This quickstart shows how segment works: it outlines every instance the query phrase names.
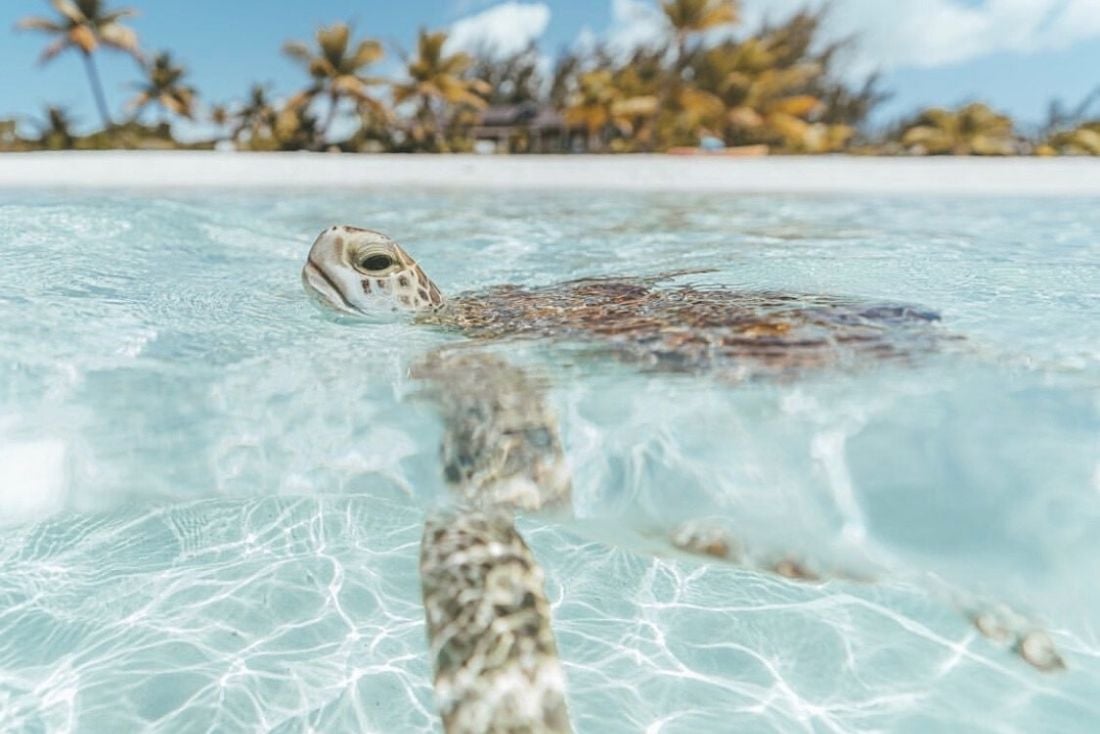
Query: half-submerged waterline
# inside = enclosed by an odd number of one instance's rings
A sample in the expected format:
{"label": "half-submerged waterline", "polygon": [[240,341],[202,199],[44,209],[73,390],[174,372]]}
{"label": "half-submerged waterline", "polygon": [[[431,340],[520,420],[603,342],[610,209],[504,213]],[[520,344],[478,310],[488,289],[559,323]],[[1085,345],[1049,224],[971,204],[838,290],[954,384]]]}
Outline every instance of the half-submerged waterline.
{"label": "half-submerged waterline", "polygon": [[[1097,442],[1100,431],[1100,307],[1096,292],[1100,216],[1092,200],[884,198],[433,193],[392,192],[3,195],[0,225],[6,265],[0,272],[0,599],[0,731],[218,729],[432,731],[438,724],[417,570],[425,512],[449,494],[439,451],[444,435],[439,413],[408,369],[433,350],[462,341],[453,331],[405,321],[363,322],[326,318],[302,294],[298,273],[313,236],[334,221],[357,223],[387,232],[407,246],[446,295],[512,283],[536,289],[565,279],[707,270],[677,283],[918,304],[941,313],[941,326],[965,342],[923,357],[735,383],[638,369],[572,344],[503,343],[491,349],[546,382],[571,472],[574,519],[525,517],[515,525],[541,566],[576,731],[744,731],[997,729],[1091,732],[1100,718],[1096,591],[1080,574],[1100,561]],[[728,529],[746,562],[684,557],[632,529],[676,527],[706,517]],[[1052,640],[1066,668],[1043,673],[1022,657],[1047,660],[1043,634]],[[982,610],[954,603],[958,589],[990,604]]]}

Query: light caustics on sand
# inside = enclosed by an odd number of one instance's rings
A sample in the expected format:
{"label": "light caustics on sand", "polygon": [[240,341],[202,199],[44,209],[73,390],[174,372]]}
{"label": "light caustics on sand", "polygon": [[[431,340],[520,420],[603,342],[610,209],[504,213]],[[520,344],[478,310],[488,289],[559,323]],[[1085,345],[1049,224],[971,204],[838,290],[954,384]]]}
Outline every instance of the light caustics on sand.
{"label": "light caustics on sand", "polygon": [[[545,376],[571,471],[575,520],[521,518],[516,525],[542,568],[575,731],[1017,730],[1091,732],[1099,720],[1100,598],[1080,573],[1100,560],[1096,446],[1100,432],[1100,306],[1095,297],[1097,209],[1091,201],[800,198],[529,195],[385,191],[286,195],[240,193],[2,195],[0,237],[8,258],[0,276],[0,442],[17,469],[0,472],[34,493],[0,529],[0,731],[337,730],[432,731],[438,724],[417,571],[424,510],[447,495],[438,451],[444,435],[438,411],[406,373],[410,364],[455,339],[445,332],[399,324],[332,322],[305,303],[296,278],[309,235],[332,221],[360,221],[400,234],[447,294],[503,283],[548,284],[568,275],[595,276],[716,268],[706,284],[912,302],[936,308],[968,346],[911,364],[725,387],[686,377],[655,377],[571,350],[508,344],[507,359]],[[803,584],[749,568],[652,553],[615,533],[623,516],[640,527],[712,517],[762,561],[787,552],[818,571],[879,559],[888,571],[871,584],[839,579]],[[1049,630],[1069,667],[1043,675],[982,633],[937,592],[937,584],[1007,604]]]}

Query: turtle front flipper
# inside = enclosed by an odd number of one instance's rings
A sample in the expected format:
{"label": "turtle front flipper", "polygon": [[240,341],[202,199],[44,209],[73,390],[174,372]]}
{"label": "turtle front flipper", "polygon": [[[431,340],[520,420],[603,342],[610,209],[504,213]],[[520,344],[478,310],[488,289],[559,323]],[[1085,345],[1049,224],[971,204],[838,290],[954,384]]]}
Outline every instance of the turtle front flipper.
{"label": "turtle front flipper", "polygon": [[475,507],[502,507],[522,511],[552,511],[571,515],[572,478],[565,459],[556,418],[547,401],[545,385],[534,375],[490,353],[465,349],[436,350],[413,368],[413,376],[426,381],[428,396],[439,410],[445,430],[441,449],[444,476],[449,488],[466,503]]}
{"label": "turtle front flipper", "polygon": [[514,525],[509,511],[465,509],[433,514],[425,524],[421,550],[420,571],[436,697],[445,729],[450,734],[496,731],[561,733],[570,731],[564,679],[551,626],[550,606],[544,593],[544,574]]}
{"label": "turtle front flipper", "polygon": [[436,697],[446,733],[457,734],[492,731],[558,734],[571,731],[565,694],[565,680],[558,657],[544,585],[544,574],[513,522],[515,511],[570,510],[571,484],[554,416],[547,403],[543,386],[521,369],[486,353],[441,349],[414,366],[413,375],[425,381],[428,395],[441,413],[445,430],[441,450],[446,481],[456,500],[455,505],[431,513],[425,523],[421,546],[420,574]]}

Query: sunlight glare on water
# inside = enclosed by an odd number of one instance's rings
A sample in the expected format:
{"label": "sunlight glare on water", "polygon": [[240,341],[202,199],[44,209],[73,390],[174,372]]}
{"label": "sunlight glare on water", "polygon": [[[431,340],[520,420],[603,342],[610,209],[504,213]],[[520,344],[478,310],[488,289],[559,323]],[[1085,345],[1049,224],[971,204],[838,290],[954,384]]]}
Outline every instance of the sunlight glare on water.
{"label": "sunlight glare on water", "polygon": [[[575,480],[576,525],[529,517],[520,525],[545,569],[575,727],[581,732],[1028,731],[1095,732],[1100,726],[1100,595],[1094,579],[1100,564],[1100,209],[1093,200],[522,194],[363,190],[354,192],[0,193],[0,656],[0,731],[435,731],[416,565],[423,511],[442,495],[439,421],[407,375],[410,362],[456,335],[406,323],[357,323],[320,314],[300,289],[299,270],[314,235],[334,222],[380,229],[400,240],[446,294],[503,283],[542,285],[568,278],[712,268],[679,282],[915,303],[941,313],[943,332],[963,337],[941,352],[906,361],[732,385],[697,376],[646,374],[563,347],[537,343],[508,346],[510,357],[546,372]],[[704,516],[724,519],[747,547],[805,558],[823,567],[865,564],[876,580],[800,584],[754,570],[648,555],[615,543],[617,521],[671,523]],[[1064,672],[1042,673],[976,632],[956,603],[963,594],[1010,607],[1051,633],[1068,664]]]}

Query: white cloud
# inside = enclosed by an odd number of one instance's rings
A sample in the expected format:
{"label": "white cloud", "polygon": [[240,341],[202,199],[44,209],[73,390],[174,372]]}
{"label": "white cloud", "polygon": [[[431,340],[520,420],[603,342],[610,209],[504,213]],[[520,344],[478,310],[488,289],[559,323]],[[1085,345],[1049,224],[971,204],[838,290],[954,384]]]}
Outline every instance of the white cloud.
{"label": "white cloud", "polygon": [[666,28],[665,17],[657,4],[648,0],[611,0],[611,10],[612,22],[605,39],[608,47],[613,53],[626,54],[638,48],[656,46],[666,37]]}
{"label": "white cloud", "polygon": [[593,53],[596,49],[600,40],[597,35],[589,26],[584,25],[577,34],[570,48],[573,52],[583,56]]}
{"label": "white cloud", "polygon": [[457,21],[451,26],[446,46],[448,51],[486,51],[501,57],[521,51],[544,34],[552,15],[549,7],[546,3],[523,3],[511,0]]}
{"label": "white cloud", "polygon": [[[1076,42],[1100,37],[1100,0],[985,0],[979,4],[962,0],[902,0],[894,3],[877,0],[838,0],[832,4],[827,24],[833,37],[858,34],[858,53],[855,63],[861,70],[933,67],[955,64],[997,52],[1033,53],[1064,48]],[[797,0],[748,0],[748,15],[759,19],[765,11],[775,15],[793,12],[804,3]]]}
{"label": "white cloud", "polygon": [[[858,48],[852,63],[854,72],[952,65],[997,52],[1033,53],[1060,49],[1081,41],[1100,38],[1100,0],[984,0],[977,4],[963,0],[832,0],[826,28],[833,39],[857,34]],[[612,22],[604,38],[612,49],[620,52],[656,43],[665,26],[657,0],[610,0]],[[756,28],[765,17],[780,19],[806,6],[819,7],[823,0],[745,0],[742,27]]]}
{"label": "white cloud", "polygon": [[1063,48],[1075,42],[1100,36],[1100,0],[989,0],[978,6],[966,5],[954,0],[926,0],[919,2],[881,4],[875,0],[846,0],[835,7],[832,22],[836,29],[848,28],[860,32],[861,60],[866,65],[886,68],[943,66],[966,61],[995,52],[1037,52]]}

